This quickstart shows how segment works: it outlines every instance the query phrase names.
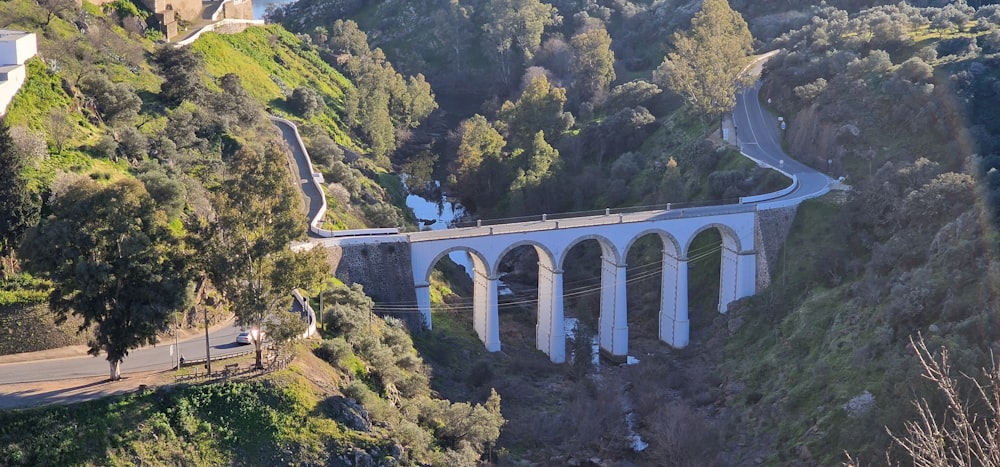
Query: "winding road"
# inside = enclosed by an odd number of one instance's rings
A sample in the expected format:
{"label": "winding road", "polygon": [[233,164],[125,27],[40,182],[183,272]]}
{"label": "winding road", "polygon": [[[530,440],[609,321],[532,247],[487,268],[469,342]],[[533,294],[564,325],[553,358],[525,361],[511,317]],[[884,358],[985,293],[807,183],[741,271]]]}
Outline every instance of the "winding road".
{"label": "winding road", "polygon": [[739,94],[732,116],[737,129],[737,136],[740,150],[745,156],[778,170],[797,179],[798,185],[788,193],[762,202],[764,204],[781,201],[803,200],[823,195],[828,191],[832,180],[826,175],[793,159],[785,153],[781,145],[781,131],[777,117],[768,112],[760,103],[758,96],[760,83]]}

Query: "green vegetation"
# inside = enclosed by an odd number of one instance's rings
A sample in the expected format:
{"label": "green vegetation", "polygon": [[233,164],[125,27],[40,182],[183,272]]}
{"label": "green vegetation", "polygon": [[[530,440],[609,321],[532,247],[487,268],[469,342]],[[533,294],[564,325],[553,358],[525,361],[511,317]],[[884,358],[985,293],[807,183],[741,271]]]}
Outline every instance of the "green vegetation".
{"label": "green vegetation", "polygon": [[708,118],[717,117],[732,110],[736,103],[736,89],[749,84],[750,77],[742,73],[750,61],[753,39],[744,20],[739,13],[733,11],[726,0],[705,0],[701,9],[693,18],[691,29],[683,33],[675,32],[673,38],[673,51],[669,53],[654,74],[654,80],[685,97],[696,113]]}
{"label": "green vegetation", "polygon": [[[1000,76],[1000,8],[955,2],[925,9],[894,1],[828,0],[821,6],[742,0],[706,2],[698,15],[690,2],[576,1],[301,0],[276,10],[281,24],[230,35],[207,34],[190,49],[157,48],[121,19],[143,15],[125,2],[77,10],[63,1],[0,1],[0,26],[38,30],[44,58],[29,62],[29,80],[7,116],[13,145],[25,164],[5,182],[24,200],[45,200],[42,217],[59,219],[59,196],[77,188],[63,172],[86,174],[88,186],[110,187],[135,177],[148,193],[169,231],[201,254],[224,238],[264,231],[215,231],[210,221],[255,211],[268,191],[238,207],[238,194],[283,184],[278,179],[235,181],[233,161],[280,171],[267,110],[296,119],[309,150],[329,185],[327,227],[404,226],[412,220],[400,213],[405,196],[393,171],[402,166],[419,185],[436,179],[475,216],[498,217],[745,196],[779,188],[788,182],[743,160],[715,136],[709,118],[731,105],[725,99],[754,33],[762,50],[781,49],[766,67],[762,95],[789,124],[784,145],[799,159],[847,179],[852,191],[801,205],[785,249],[771,265],[771,285],[720,317],[715,312],[719,258],[714,231],[699,236],[695,248],[708,252],[690,267],[693,349],[668,352],[646,328],[656,320],[656,280],[630,289],[630,341],[646,354],[639,368],[612,368],[622,379],[591,380],[589,360],[555,368],[534,348],[533,311],[504,303],[504,355],[486,354],[473,332],[463,298],[467,284],[438,271],[434,275],[435,330],[417,335],[419,355],[398,321],[377,319],[361,290],[333,287],[323,319],[330,333],[315,352],[331,365],[312,367],[310,355],[263,382],[176,389],[124,397],[105,409],[92,404],[21,413],[55,449],[22,439],[0,442],[6,463],[240,463],[248,456],[264,463],[351,463],[352,456],[414,464],[463,465],[493,461],[558,462],[567,452],[653,464],[840,463],[846,450],[864,463],[881,462],[892,441],[883,427],[902,433],[915,414],[908,401],[928,394],[908,337],[922,332],[931,354],[947,346],[954,370],[973,374],[996,346],[996,221],[1000,208],[1000,123],[996,81]],[[0,303],[29,307],[51,285],[43,278],[17,274],[15,257],[8,251]],[[626,435],[621,394],[633,402],[640,434],[656,441],[642,454],[617,446]],[[596,273],[580,266],[601,253],[582,247],[566,275],[583,281]],[[67,431],[79,409],[113,435]],[[629,264],[654,263],[662,254],[650,241],[630,253]],[[580,295],[572,305],[582,322],[593,321],[598,299]],[[689,63],[724,65],[725,73],[694,78]],[[717,42],[732,56],[708,58],[701,46]],[[19,313],[2,320],[7,329],[21,329]],[[230,297],[246,278],[230,273]],[[586,330],[570,347],[586,353]],[[929,397],[929,414],[944,413],[937,399]],[[281,245],[255,250],[276,259]],[[303,377],[326,376],[319,391]],[[210,264],[192,264],[193,271],[212,273]],[[907,463],[907,454],[891,451],[892,461]],[[457,402],[433,399],[431,389]]]}
{"label": "green vegetation", "polygon": [[291,459],[306,462],[324,463],[351,452],[356,447],[388,450],[388,446],[369,434],[350,429],[334,419],[335,400],[323,400],[312,382],[288,370],[272,379],[254,382],[233,382],[155,390],[144,390],[132,395],[66,406],[0,413],[3,427],[0,431],[3,447],[0,457],[5,465],[126,465],[140,461],[155,464],[213,465],[237,463],[252,465],[270,465]]}
{"label": "green vegetation", "polygon": [[169,228],[166,216],[140,182],[131,179],[121,180],[105,186],[88,179],[74,182],[51,206],[53,215],[27,235],[21,251],[27,269],[51,279],[53,286],[48,303],[61,322],[71,313],[82,318],[84,328],[93,327],[95,338],[89,343],[92,356],[104,352],[110,365],[110,380],[120,380],[120,364],[131,349],[154,343],[170,312],[179,310],[187,305],[187,289],[191,278],[188,263],[189,250],[183,245],[181,236]]}

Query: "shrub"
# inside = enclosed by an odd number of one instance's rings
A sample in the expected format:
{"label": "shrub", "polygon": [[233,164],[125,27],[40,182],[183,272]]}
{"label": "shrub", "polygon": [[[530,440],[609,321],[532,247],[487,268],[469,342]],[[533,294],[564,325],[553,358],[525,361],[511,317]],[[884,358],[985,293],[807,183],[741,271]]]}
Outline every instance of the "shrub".
{"label": "shrub", "polygon": [[311,88],[303,86],[294,89],[287,101],[294,111],[304,118],[309,118],[321,112],[325,109],[326,105],[320,94]]}

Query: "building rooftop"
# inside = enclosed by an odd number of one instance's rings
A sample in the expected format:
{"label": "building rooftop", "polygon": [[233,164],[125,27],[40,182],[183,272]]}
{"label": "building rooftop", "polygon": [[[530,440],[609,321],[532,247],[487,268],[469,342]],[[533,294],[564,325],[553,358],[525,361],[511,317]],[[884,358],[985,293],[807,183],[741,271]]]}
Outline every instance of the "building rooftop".
{"label": "building rooftop", "polygon": [[0,41],[9,41],[16,40],[23,37],[27,36],[32,33],[27,32],[23,31],[3,29],[0,29]]}

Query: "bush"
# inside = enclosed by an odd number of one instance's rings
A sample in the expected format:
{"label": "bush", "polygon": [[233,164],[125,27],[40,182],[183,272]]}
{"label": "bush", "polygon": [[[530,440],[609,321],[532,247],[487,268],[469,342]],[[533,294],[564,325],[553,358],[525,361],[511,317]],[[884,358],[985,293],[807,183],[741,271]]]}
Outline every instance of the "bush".
{"label": "bush", "polygon": [[294,89],[288,99],[288,103],[294,111],[304,118],[309,118],[323,111],[327,107],[321,95],[310,87],[301,86]]}

